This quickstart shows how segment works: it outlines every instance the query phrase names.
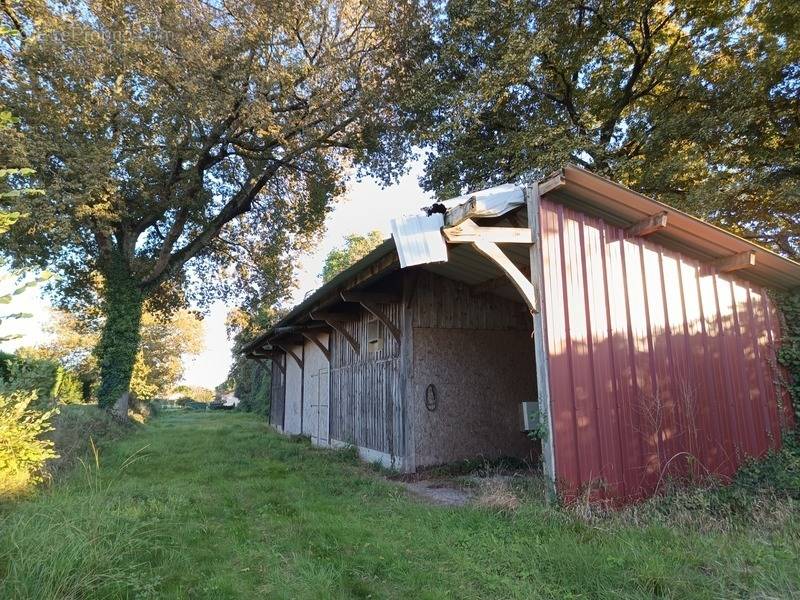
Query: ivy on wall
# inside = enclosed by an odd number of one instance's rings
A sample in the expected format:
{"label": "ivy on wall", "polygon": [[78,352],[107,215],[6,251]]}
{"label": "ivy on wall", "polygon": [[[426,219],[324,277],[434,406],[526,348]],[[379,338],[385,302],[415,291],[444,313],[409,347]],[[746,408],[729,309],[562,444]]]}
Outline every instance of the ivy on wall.
{"label": "ivy on wall", "polygon": [[800,421],[800,289],[795,291],[777,295],[776,300],[782,316],[782,342],[777,354],[778,363],[787,370],[789,377],[786,384],[794,409],[796,426]]}

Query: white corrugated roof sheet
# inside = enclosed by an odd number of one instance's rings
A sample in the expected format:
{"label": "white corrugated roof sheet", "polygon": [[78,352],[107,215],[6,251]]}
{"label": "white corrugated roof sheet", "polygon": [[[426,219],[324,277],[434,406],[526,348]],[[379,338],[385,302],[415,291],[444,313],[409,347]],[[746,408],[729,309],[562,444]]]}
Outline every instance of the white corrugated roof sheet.
{"label": "white corrugated roof sheet", "polygon": [[415,265],[447,261],[447,247],[441,232],[444,223],[443,214],[434,214],[430,216],[422,215],[410,215],[391,220],[391,227],[400,262],[402,268]]}
{"label": "white corrugated roof sheet", "polygon": [[[415,265],[439,262],[444,262],[448,260],[446,243],[441,233],[444,222],[443,214],[436,213],[430,216],[420,215],[408,215],[391,220],[392,233],[398,252],[401,268]],[[511,184],[506,184],[446,200],[442,203],[448,210],[467,202],[474,201],[474,216],[480,218],[500,216],[525,202],[522,187]]]}

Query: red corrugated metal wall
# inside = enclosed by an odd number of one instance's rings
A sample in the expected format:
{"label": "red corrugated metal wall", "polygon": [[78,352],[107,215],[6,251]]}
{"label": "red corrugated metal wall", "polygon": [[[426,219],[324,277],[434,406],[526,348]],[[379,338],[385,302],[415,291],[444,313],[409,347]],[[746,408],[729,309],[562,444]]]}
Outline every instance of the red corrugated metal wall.
{"label": "red corrugated metal wall", "polygon": [[556,477],[561,491],[570,497],[590,489],[593,496],[631,500],[651,494],[663,476],[700,476],[706,472],[731,476],[746,456],[758,456],[779,444],[781,428],[793,419],[789,400],[775,383],[779,375],[774,356],[779,330],[776,311],[764,290],[730,276],[715,274],[700,263],[638,238],[625,239],[623,230],[542,199],[541,218],[545,308]]}

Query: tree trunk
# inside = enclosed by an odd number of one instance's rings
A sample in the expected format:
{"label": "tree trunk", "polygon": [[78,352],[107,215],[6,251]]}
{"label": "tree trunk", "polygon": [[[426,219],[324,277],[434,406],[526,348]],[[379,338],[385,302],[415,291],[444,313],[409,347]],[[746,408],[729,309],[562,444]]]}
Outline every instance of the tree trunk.
{"label": "tree trunk", "polygon": [[109,410],[113,415],[121,420],[127,420],[127,413],[131,379],[140,339],[140,326],[144,297],[138,282],[133,278],[123,259],[119,257],[104,267],[105,284],[103,304],[103,310],[106,320],[97,350],[100,367],[100,385],[98,395],[100,407]]}

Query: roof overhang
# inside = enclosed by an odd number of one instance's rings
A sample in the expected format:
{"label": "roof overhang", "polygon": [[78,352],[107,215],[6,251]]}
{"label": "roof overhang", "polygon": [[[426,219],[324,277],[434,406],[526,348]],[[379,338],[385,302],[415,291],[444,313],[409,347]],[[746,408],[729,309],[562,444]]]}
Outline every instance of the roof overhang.
{"label": "roof overhang", "polygon": [[[538,183],[539,195],[589,215],[599,217],[613,225],[627,228],[657,215],[666,214],[666,224],[647,237],[653,242],[704,262],[714,262],[749,252],[756,257],[752,264],[736,271],[737,276],[766,287],[784,291],[800,287],[800,264],[732,233],[574,165],[567,166]],[[309,295],[271,328],[243,347],[241,352],[250,356],[262,349],[270,349],[270,340],[286,337],[289,325],[319,326],[308,313],[341,301],[341,292],[362,285],[380,275],[401,268],[395,243],[391,237],[366,256]],[[500,216],[523,205],[519,186],[501,186],[445,202],[444,226],[452,226],[471,218],[482,219]],[[424,268],[449,278],[476,285],[500,274],[496,267],[469,247],[448,244],[447,261],[427,261]],[[521,265],[527,261],[527,248],[511,245],[505,250],[511,261]],[[518,300],[518,295],[509,289],[507,296]],[[412,236],[420,237],[416,231],[411,231]]]}
{"label": "roof overhang", "polygon": [[732,233],[579,167],[568,165],[540,183],[540,190],[547,188],[546,197],[587,214],[600,217],[611,224],[626,227],[664,211],[667,215],[667,226],[649,236],[649,240],[702,261],[709,262],[747,252],[755,252],[755,265],[736,271],[738,276],[763,286],[781,290],[788,290],[800,286],[800,264]]}

